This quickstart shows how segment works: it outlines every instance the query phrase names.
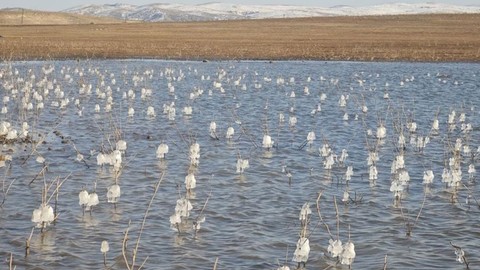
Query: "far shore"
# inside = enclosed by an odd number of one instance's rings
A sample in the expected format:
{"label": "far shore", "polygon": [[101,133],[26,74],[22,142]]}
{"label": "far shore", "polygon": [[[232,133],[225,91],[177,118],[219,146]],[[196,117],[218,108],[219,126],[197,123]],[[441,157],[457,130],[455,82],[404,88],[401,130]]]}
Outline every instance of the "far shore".
{"label": "far shore", "polygon": [[308,60],[385,61],[460,62],[480,62],[480,14],[438,14],[432,15],[369,16],[359,17],[331,17],[201,22],[127,23],[46,25],[0,25],[0,57],[2,61],[17,60],[92,59],[126,59],[130,58],[194,60]]}

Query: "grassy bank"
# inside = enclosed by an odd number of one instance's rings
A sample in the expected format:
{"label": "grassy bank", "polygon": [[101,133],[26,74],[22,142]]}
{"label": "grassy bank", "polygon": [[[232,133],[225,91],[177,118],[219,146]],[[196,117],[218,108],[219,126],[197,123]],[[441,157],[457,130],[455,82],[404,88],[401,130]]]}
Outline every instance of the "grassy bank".
{"label": "grassy bank", "polygon": [[165,23],[76,24],[62,25],[0,25],[0,57],[5,60],[34,59],[94,58],[141,58],[209,60],[231,59],[235,60],[246,59],[278,60],[282,59],[317,60],[415,61],[480,61],[480,14],[459,14],[455,15],[417,15],[350,17],[333,17],[232,21]]}

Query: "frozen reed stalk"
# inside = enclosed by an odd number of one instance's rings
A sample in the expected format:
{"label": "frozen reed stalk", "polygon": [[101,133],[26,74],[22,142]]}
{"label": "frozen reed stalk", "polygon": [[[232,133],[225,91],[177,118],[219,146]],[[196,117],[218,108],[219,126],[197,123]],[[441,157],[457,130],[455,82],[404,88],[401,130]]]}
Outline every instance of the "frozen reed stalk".
{"label": "frozen reed stalk", "polygon": [[308,258],[310,250],[309,239],[305,236],[300,236],[297,242],[296,247],[292,261],[299,263],[298,264],[298,269],[300,269],[300,265],[303,264],[303,268],[305,268]]}
{"label": "frozen reed stalk", "polygon": [[351,266],[355,257],[356,257],[355,248],[355,247],[353,243],[350,239],[350,225],[349,227],[349,238],[348,242],[343,245],[343,249],[341,254],[340,255],[340,260],[341,264],[346,265],[348,265],[350,269],[351,267]]}
{"label": "frozen reed stalk", "polygon": [[431,170],[426,170],[425,172],[424,170],[423,183],[423,184],[427,184],[426,185],[433,183],[434,177],[433,171]]}
{"label": "frozen reed stalk", "polygon": [[312,212],[310,208],[310,206],[309,202],[306,202],[302,207],[299,215],[299,219],[301,223],[302,228],[306,226],[310,216]]}
{"label": "frozen reed stalk", "polygon": [[227,140],[231,140],[233,138],[234,134],[234,128],[230,126],[230,127],[227,128],[226,137]]}
{"label": "frozen reed stalk", "polygon": [[157,158],[162,159],[164,159],[166,154],[169,152],[169,148],[167,144],[163,143],[159,145],[157,149],[156,154]]}
{"label": "frozen reed stalk", "polygon": [[84,189],[79,193],[79,204],[82,208],[83,212],[84,215],[89,199],[89,195],[88,192]]}
{"label": "frozen reed stalk", "polygon": [[455,249],[456,261],[461,262],[459,263],[465,264],[466,268],[466,269],[470,269],[469,267],[469,263],[465,255],[465,253],[463,249],[459,246],[455,245],[451,242],[450,241],[450,245]]}
{"label": "frozen reed stalk", "polygon": [[262,147],[268,150],[270,150],[273,146],[274,142],[271,137],[270,135],[266,134],[264,134],[262,143]]}
{"label": "frozen reed stalk", "polygon": [[116,203],[118,202],[119,198],[121,195],[121,190],[119,185],[118,184],[114,184],[108,188],[107,193],[107,199],[108,203],[113,203],[116,208]]}
{"label": "frozen reed stalk", "polygon": [[200,146],[199,144],[195,142],[190,147],[189,153],[190,163],[193,166],[198,166],[199,162],[200,154]]}
{"label": "frozen reed stalk", "polygon": [[210,137],[214,139],[219,140],[219,139],[216,133],[216,122],[212,121],[210,124],[209,129]]}
{"label": "frozen reed stalk", "polygon": [[237,160],[236,167],[236,172],[240,174],[243,174],[245,169],[249,168],[249,160],[247,159],[242,159],[240,156]]}
{"label": "frozen reed stalk", "polygon": [[377,139],[381,140],[386,138],[387,131],[386,128],[383,123],[380,123],[379,127],[377,129],[376,135]]}
{"label": "frozen reed stalk", "polygon": [[107,240],[103,240],[101,243],[101,247],[100,250],[103,254],[104,260],[104,266],[108,266],[106,264],[106,255],[109,250],[109,244]]}
{"label": "frozen reed stalk", "polygon": [[185,186],[188,194],[189,193],[196,187],[196,182],[195,175],[193,173],[189,173],[185,178]]}
{"label": "frozen reed stalk", "polygon": [[315,133],[314,131],[310,131],[307,135],[307,141],[310,148],[313,144],[313,143],[316,139]]}
{"label": "frozen reed stalk", "polygon": [[205,222],[206,219],[204,214],[203,213],[211,196],[211,192],[210,192],[199,214],[193,222],[194,237],[196,237],[197,232],[200,230],[201,226],[201,224]]}

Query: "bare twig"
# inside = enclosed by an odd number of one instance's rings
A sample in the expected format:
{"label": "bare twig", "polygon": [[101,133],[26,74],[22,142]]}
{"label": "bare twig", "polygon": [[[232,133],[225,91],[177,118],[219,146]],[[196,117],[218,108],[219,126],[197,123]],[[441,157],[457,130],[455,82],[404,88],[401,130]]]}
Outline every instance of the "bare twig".
{"label": "bare twig", "polygon": [[30,181],[28,185],[30,186],[38,177],[40,175],[43,173],[44,173],[44,171],[48,169],[48,167],[44,162],[44,165],[41,171]]}
{"label": "bare twig", "polygon": [[330,231],[328,224],[323,220],[320,210],[320,206],[319,202],[322,194],[323,194],[323,190],[319,192],[318,195],[316,202],[317,213],[319,216],[320,221],[324,224],[325,227],[331,238],[333,238],[333,237]]}
{"label": "bare twig", "polygon": [[12,186],[16,179],[13,179],[9,184],[7,188],[5,190],[5,185],[6,185],[5,181],[6,175],[3,180],[2,186],[2,190],[3,196],[2,200],[0,204],[0,208],[3,207],[3,206],[5,202],[10,189]]}
{"label": "bare twig", "polygon": [[471,268],[469,268],[469,263],[465,255],[465,253],[461,247],[456,245],[454,245],[450,240],[450,245],[455,248],[455,252],[458,257],[459,255],[459,261],[464,263],[466,267],[467,270]]}
{"label": "bare twig", "polygon": [[[154,192],[148,205],[145,211],[144,217],[141,225],[139,233],[137,237],[135,247],[133,251],[132,261],[131,266],[127,268],[129,269],[134,269],[138,250],[141,238],[145,225],[149,210],[151,209],[151,206],[158,191],[160,185],[162,181],[165,174],[164,171],[156,184],[154,188]],[[144,261],[140,267],[139,268],[139,269],[144,265],[145,261]],[[128,261],[126,261],[126,262],[128,266]],[[124,257],[125,259],[125,254]]]}

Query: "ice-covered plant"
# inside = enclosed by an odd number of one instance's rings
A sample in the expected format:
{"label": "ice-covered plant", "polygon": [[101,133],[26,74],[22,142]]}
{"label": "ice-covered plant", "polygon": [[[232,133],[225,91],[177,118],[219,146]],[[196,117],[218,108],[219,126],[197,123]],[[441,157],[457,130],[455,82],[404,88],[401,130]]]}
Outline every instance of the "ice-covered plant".
{"label": "ice-covered plant", "polygon": [[54,221],[55,217],[53,208],[49,205],[45,203],[42,203],[39,208],[38,208],[33,211],[31,221],[36,224],[36,227],[41,229],[42,230],[48,226]]}
{"label": "ice-covered plant", "polygon": [[101,246],[100,251],[102,252],[104,259],[104,266],[106,266],[106,255],[109,250],[109,244],[107,240],[103,240],[101,243]]}
{"label": "ice-covered plant", "polygon": [[210,137],[217,140],[219,139],[216,133],[216,130],[217,126],[215,121],[211,121],[210,123],[209,130]]}
{"label": "ice-covered plant", "polygon": [[79,194],[79,204],[82,208],[84,214],[87,205],[89,201],[89,194],[87,190],[83,189]]}
{"label": "ice-covered plant", "polygon": [[311,147],[316,138],[315,132],[314,131],[310,131],[307,135],[307,140],[309,147]]}
{"label": "ice-covered plant", "polygon": [[301,221],[302,226],[304,226],[308,223],[310,215],[311,215],[312,211],[311,211],[309,202],[305,202],[300,211],[299,217],[300,223]]}
{"label": "ice-covered plant", "polygon": [[401,195],[404,189],[404,185],[397,179],[394,179],[391,183],[390,190],[394,195],[395,200],[397,200],[401,198]]}
{"label": "ice-covered plant", "polygon": [[384,139],[386,138],[386,134],[387,132],[386,128],[383,123],[380,123],[379,127],[377,128],[376,137],[379,139]]}
{"label": "ice-covered plant", "polygon": [[331,155],[329,155],[325,158],[323,162],[324,166],[325,169],[327,170],[331,170],[333,166],[335,163],[335,159],[336,155],[332,153],[329,154]]}
{"label": "ice-covered plant", "polygon": [[289,125],[292,129],[293,128],[296,126],[297,122],[297,117],[293,115],[291,116],[289,116]]}
{"label": "ice-covered plant", "polygon": [[264,134],[262,143],[262,147],[268,150],[270,150],[273,146],[274,142],[271,137],[270,135],[266,134]]}
{"label": "ice-covered plant", "polygon": [[[84,189],[81,190],[79,194],[79,205],[82,206],[83,212],[83,213],[86,211],[90,211],[90,215],[92,213],[93,207],[99,204],[98,194],[95,191],[95,187],[93,193],[88,193],[88,191]],[[94,186],[96,187],[96,182]]]}
{"label": "ice-covered plant", "polygon": [[332,150],[331,149],[328,143],[324,143],[320,149],[319,150],[321,156],[325,158],[325,157],[329,156]]}
{"label": "ice-covered plant", "polygon": [[355,251],[355,247],[353,243],[350,239],[348,242],[343,245],[343,247],[342,251],[340,255],[340,263],[344,265],[348,265],[350,268],[356,255]]}
{"label": "ice-covered plant", "polygon": [[191,192],[196,186],[196,181],[195,176],[194,174],[190,172],[185,178],[185,185],[187,192]]}
{"label": "ice-covered plant", "polygon": [[348,185],[348,183],[351,179],[351,178],[353,175],[353,166],[348,166],[345,174],[345,179],[347,183]]}
{"label": "ice-covered plant", "polygon": [[343,202],[346,204],[348,204],[350,199],[350,195],[348,191],[349,190],[345,190],[343,194],[342,201]]}
{"label": "ice-covered plant", "polygon": [[343,166],[344,165],[346,160],[348,156],[348,153],[346,149],[342,149],[340,157],[338,159],[339,164]]}
{"label": "ice-covered plant", "polygon": [[190,202],[187,198],[184,197],[177,200],[175,208],[175,212],[170,218],[171,227],[176,230],[180,233],[180,225],[182,222],[182,218],[188,218],[190,212],[193,208],[192,204]]}
{"label": "ice-covered plant", "polygon": [[230,126],[230,127],[227,128],[226,137],[226,139],[231,140],[233,138],[234,134],[234,128]]}
{"label": "ice-covered plant", "polygon": [[451,246],[455,249],[456,261],[461,262],[459,263],[465,264],[466,268],[466,269],[470,269],[469,267],[469,263],[466,257],[465,252],[460,246],[455,245],[451,242],[450,241]]}
{"label": "ice-covered plant", "polygon": [[371,165],[369,168],[369,180],[377,180],[378,178],[378,173],[377,169],[375,165]]}
{"label": "ice-covered plant", "polygon": [[146,111],[147,117],[148,117],[152,118],[156,116],[154,107],[150,106],[148,107],[147,108],[147,113]]}
{"label": "ice-covered plant", "polygon": [[247,159],[243,159],[239,157],[237,160],[236,167],[236,172],[242,174],[243,174],[245,169],[249,168],[249,160]]}
{"label": "ice-covered plant", "polygon": [[107,193],[107,199],[108,203],[112,203],[115,204],[118,202],[119,198],[121,195],[121,190],[119,185],[118,184],[114,184],[108,188]]}
{"label": "ice-covered plant", "polygon": [[434,177],[433,171],[431,170],[426,170],[425,172],[424,170],[423,183],[423,184],[427,184],[426,185],[433,183]]}
{"label": "ice-covered plant", "polygon": [[85,210],[92,212],[94,206],[97,206],[99,204],[99,200],[98,195],[94,190],[93,192],[89,194],[89,197]]}
{"label": "ice-covered plant", "polygon": [[198,166],[199,162],[200,154],[200,146],[199,144],[195,142],[190,146],[189,153],[190,164],[193,166]]}
{"label": "ice-covered plant", "polygon": [[329,245],[327,249],[327,250],[333,258],[337,258],[342,253],[343,249],[342,245],[342,241],[338,239],[336,240],[330,239],[329,241]]}
{"label": "ice-covered plant", "polygon": [[296,262],[298,263],[298,267],[299,269],[302,263],[304,268],[308,259],[310,250],[309,239],[306,237],[300,236],[297,242],[292,261]]}
{"label": "ice-covered plant", "polygon": [[157,149],[156,154],[157,158],[162,159],[164,159],[166,154],[169,152],[169,148],[167,144],[163,143],[159,145]]}
{"label": "ice-covered plant", "polygon": [[475,175],[476,171],[474,163],[471,163],[468,168],[469,178],[470,182],[471,181],[475,179]]}

